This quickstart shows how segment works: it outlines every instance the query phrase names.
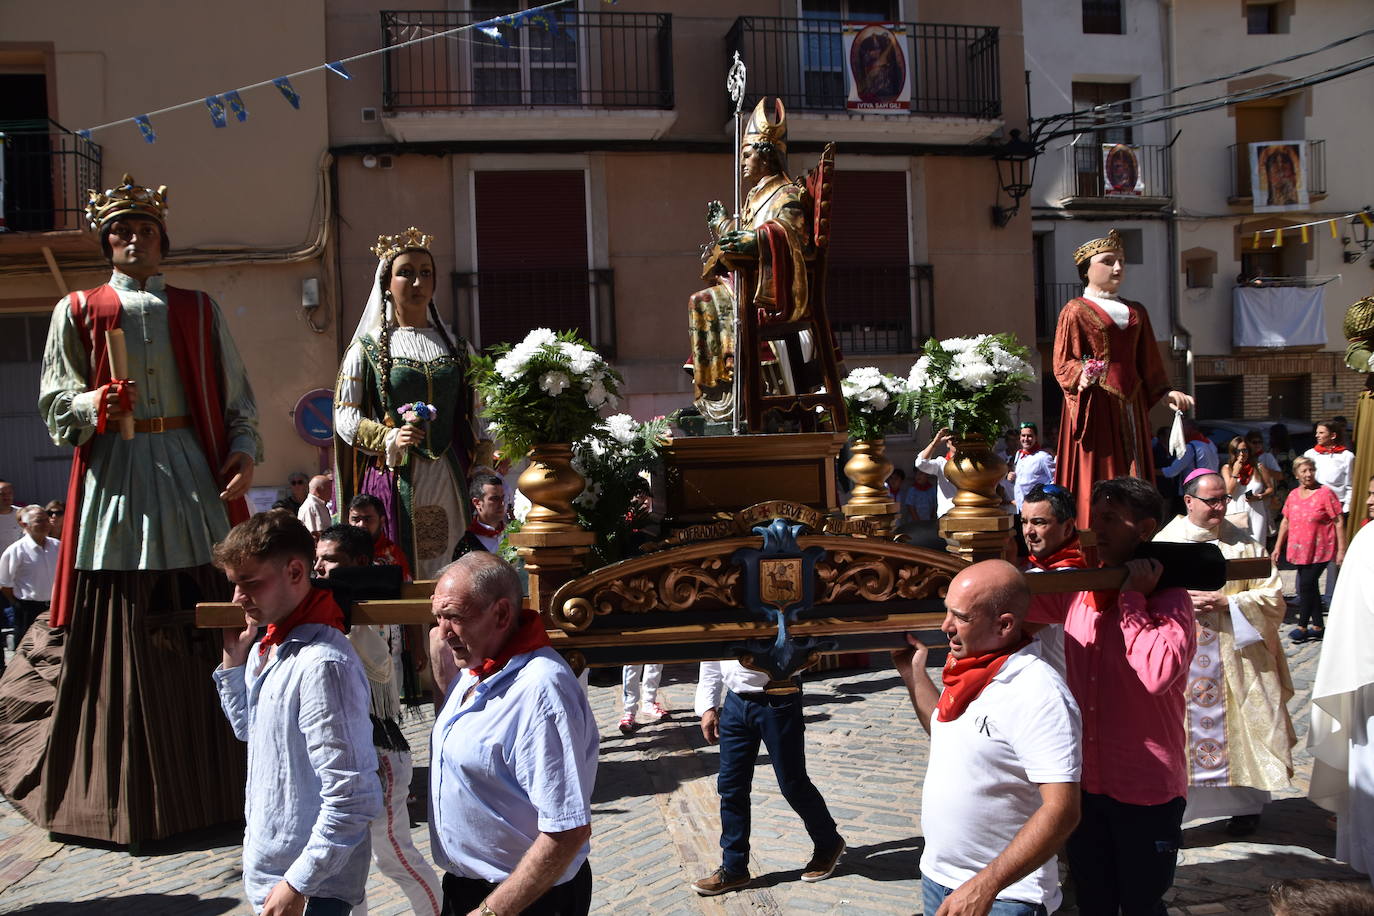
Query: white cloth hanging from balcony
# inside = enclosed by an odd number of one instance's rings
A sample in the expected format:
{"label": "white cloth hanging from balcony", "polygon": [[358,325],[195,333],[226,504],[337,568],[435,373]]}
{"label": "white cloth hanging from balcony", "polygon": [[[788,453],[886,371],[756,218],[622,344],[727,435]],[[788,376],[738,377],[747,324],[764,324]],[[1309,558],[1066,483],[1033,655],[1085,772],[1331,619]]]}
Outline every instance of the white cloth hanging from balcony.
{"label": "white cloth hanging from balcony", "polygon": [[1323,289],[1296,287],[1236,287],[1233,292],[1233,345],[1237,347],[1277,347],[1326,344]]}

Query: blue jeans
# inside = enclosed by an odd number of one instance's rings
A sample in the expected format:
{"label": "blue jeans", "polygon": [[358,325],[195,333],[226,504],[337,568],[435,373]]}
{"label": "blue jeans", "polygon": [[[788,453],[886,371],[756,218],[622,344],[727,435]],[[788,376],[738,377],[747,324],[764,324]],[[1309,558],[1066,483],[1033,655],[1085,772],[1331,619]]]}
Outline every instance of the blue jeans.
{"label": "blue jeans", "polygon": [[751,823],[751,788],[760,742],[767,748],[782,795],[802,820],[815,848],[830,851],[841,841],[836,826],[821,795],[808,776],[805,761],[804,728],[801,693],[777,696],[762,694],[739,695],[728,691],[719,717],[719,760],[718,789],[721,806],[723,867],[732,874],[747,874]]}
{"label": "blue jeans", "polygon": [[308,898],[304,910],[304,916],[348,916],[353,906],[338,898]]}
{"label": "blue jeans", "polygon": [[[1008,900],[996,899],[989,910],[989,916],[1047,916],[1046,908],[1042,905]],[[952,894],[953,890],[935,882],[928,877],[922,876],[923,910],[924,916],[935,916],[943,900]]]}

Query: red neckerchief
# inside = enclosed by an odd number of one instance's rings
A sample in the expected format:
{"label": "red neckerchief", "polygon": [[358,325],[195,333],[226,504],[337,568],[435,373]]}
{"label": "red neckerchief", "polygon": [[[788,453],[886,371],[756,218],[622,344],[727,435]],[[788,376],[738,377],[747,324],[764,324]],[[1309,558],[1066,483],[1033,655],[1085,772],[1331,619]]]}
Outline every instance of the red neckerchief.
{"label": "red neckerchief", "polygon": [[920,491],[926,491],[935,486],[935,480],[932,478],[927,480],[921,480],[917,479],[912,481],[912,487]]}
{"label": "red neckerchief", "polygon": [[1254,467],[1251,463],[1246,463],[1241,465],[1237,472],[1237,480],[1244,486],[1248,485],[1253,475]]}
{"label": "red neckerchief", "polygon": [[469,525],[467,531],[475,535],[490,537],[497,537],[502,533],[502,529],[489,526],[482,522],[475,515]]}
{"label": "red neckerchief", "polygon": [[402,550],[383,533],[380,533],[374,543],[374,562],[383,565],[395,565],[401,567],[404,580],[411,581],[413,576],[407,560]]}
{"label": "red neckerchief", "polygon": [[1039,452],[1042,449],[1038,446],[1029,450],[1023,449],[1019,449],[1017,453],[1016,460],[1020,460],[1021,458],[1028,457]]}
{"label": "red neckerchief", "polygon": [[1329,446],[1318,444],[1313,447],[1320,454],[1333,454],[1347,451],[1347,446],[1338,444]]}
{"label": "red neckerchief", "polygon": [[965,711],[969,704],[979,696],[1009,656],[1030,644],[1032,638],[1023,634],[1017,643],[992,653],[959,659],[949,656],[942,672],[942,678],[945,688],[940,697],[937,707],[939,721],[946,722],[955,720]]}
{"label": "red neckerchief", "polygon": [[540,616],[536,611],[527,608],[522,610],[519,625],[513,635],[502,648],[496,657],[485,659],[481,665],[467,670],[480,679],[484,679],[502,669],[514,656],[534,651],[552,645]]}
{"label": "red neckerchief", "polygon": [[1086,568],[1086,562],[1077,531],[1074,531],[1058,550],[1044,559],[1039,559],[1032,554],[1027,557],[1028,564],[1042,570],[1067,569],[1079,569]]}
{"label": "red neckerchief", "polygon": [[284,642],[295,627],[304,624],[326,624],[344,632],[344,620],[342,611],[328,590],[312,587],[308,595],[294,611],[279,623],[268,625],[265,635],[260,644],[259,655],[265,655],[273,645],[279,645]]}

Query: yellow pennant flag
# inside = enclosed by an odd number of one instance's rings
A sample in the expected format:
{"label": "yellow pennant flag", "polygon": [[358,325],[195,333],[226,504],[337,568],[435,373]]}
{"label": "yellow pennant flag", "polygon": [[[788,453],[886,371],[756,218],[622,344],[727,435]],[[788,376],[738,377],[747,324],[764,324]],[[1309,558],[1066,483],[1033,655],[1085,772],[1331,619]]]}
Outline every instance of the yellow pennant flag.
{"label": "yellow pennant flag", "polygon": [[1371,221],[1368,211],[1361,211],[1359,214],[1360,218],[1363,222],[1366,228],[1374,228],[1374,221]]}
{"label": "yellow pennant flag", "polygon": [[1309,241],[1309,230],[1308,226],[1304,225],[1300,227],[1300,232],[1301,242],[1306,245]]}
{"label": "yellow pennant flag", "polygon": [[1278,228],[1274,230],[1274,241],[1271,247],[1282,247],[1283,243],[1283,228]]}
{"label": "yellow pennant flag", "polygon": [[1332,219],[1329,224],[1330,232],[1333,239],[1339,238],[1338,232],[1337,221]]}
{"label": "yellow pennant flag", "polygon": [[1260,246],[1261,232],[1257,230],[1254,234],[1253,243],[1253,247],[1257,248]]}

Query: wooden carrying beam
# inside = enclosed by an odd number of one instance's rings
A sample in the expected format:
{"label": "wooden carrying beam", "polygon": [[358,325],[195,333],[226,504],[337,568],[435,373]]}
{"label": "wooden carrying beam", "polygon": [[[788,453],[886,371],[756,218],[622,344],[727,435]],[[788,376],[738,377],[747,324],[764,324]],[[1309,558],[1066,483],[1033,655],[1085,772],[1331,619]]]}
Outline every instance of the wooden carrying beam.
{"label": "wooden carrying beam", "polygon": [[[770,642],[777,636],[776,623],[753,614],[738,601],[738,580],[732,577],[729,555],[742,544],[756,545],[758,538],[730,538],[652,554],[602,569],[569,583],[555,595],[550,634],[554,646],[579,668],[736,658],[754,640]],[[909,631],[934,648],[947,644],[939,628],[945,616],[942,594],[962,563],[946,554],[883,540],[806,535],[799,540],[803,546],[824,543],[834,554],[817,569],[823,584],[816,603],[787,624],[789,638],[812,641],[817,655],[904,648]],[[422,624],[431,622],[432,580],[403,585],[399,598],[356,602],[351,622],[367,624]],[[1119,589],[1128,574],[1124,567],[1026,574],[1033,595]],[[1265,578],[1272,568],[1269,558],[1230,560],[1210,572],[1211,581]],[[231,603],[204,603],[197,606],[197,626],[211,628],[243,627],[243,610]]]}

